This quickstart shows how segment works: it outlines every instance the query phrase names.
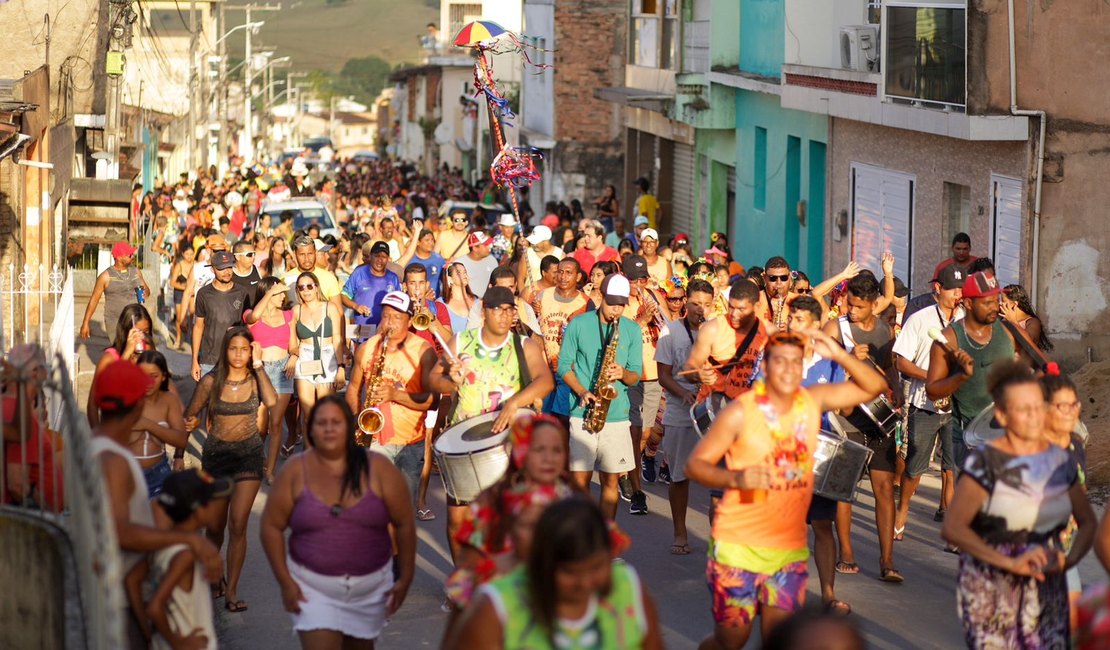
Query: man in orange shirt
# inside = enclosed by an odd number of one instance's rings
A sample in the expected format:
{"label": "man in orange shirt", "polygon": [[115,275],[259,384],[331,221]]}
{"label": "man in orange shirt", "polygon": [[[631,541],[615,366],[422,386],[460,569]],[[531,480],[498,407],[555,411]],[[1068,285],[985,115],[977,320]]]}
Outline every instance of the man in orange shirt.
{"label": "man in orange shirt", "polygon": [[[438,362],[434,350],[425,340],[409,330],[412,304],[408,295],[399,291],[391,291],[382,298],[382,316],[378,333],[359,346],[355,354],[351,380],[346,394],[347,403],[356,415],[369,406],[374,406],[381,411],[384,423],[380,432],[374,436],[369,448],[388,457],[404,475],[415,505],[420,475],[424,462],[425,414],[432,405],[434,395],[423,384],[424,371]],[[373,384],[373,378],[380,375],[381,379],[368,397],[365,392]],[[385,348],[384,365],[378,366],[383,344]]]}
{"label": "man in orange shirt", "polygon": [[[689,478],[709,487],[726,490],[713,523],[708,555],[707,579],[713,600],[714,632],[699,645],[703,649],[741,649],[749,638],[756,613],[761,613],[761,636],[766,639],[775,626],[805,603],[808,555],[806,515],[812,495],[814,459],[822,412],[852,406],[871,400],[887,385],[884,378],[867,364],[853,357],[821,331],[809,330],[800,334],[776,333],[767,341],[764,362],[766,381],[760,381],[721,412],[691,454],[684,470]],[[801,388],[806,342],[803,336],[813,338],[816,353],[843,366],[853,380]],[[723,458],[726,467],[717,466]]]}
{"label": "man in orange shirt", "polygon": [[685,365],[686,370],[698,371],[702,386],[698,396],[699,402],[713,392],[723,393],[732,400],[748,390],[754,377],[754,371],[767,339],[767,330],[755,313],[761,295],[755,284],[745,279],[736,281],[729,290],[728,305],[725,315],[708,321],[702,326]]}

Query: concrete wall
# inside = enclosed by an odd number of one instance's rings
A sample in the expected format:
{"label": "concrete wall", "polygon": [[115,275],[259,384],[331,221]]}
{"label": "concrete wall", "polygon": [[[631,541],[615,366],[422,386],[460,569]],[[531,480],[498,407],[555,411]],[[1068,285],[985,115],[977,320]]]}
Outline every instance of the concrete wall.
{"label": "concrete wall", "polygon": [[6,586],[0,590],[0,647],[49,650],[66,647],[65,629],[66,603],[65,566],[57,532],[34,518],[0,509],[0,537],[5,541],[0,547],[0,583]]}
{"label": "concrete wall", "polygon": [[[967,186],[971,189],[972,254],[985,254],[990,235],[988,231],[991,206],[990,177],[992,173],[1022,178],[1027,165],[1025,143],[959,142],[947,138],[905,130],[886,128],[843,119],[832,119],[829,128],[829,191],[828,214],[835,215],[842,209],[851,214],[851,163],[858,162],[916,175],[912,251],[912,279],[905,279],[916,293],[924,291],[936,264],[950,254],[950,242],[945,231],[943,198],[945,181]],[[831,273],[842,269],[850,258],[851,232],[839,243],[832,238],[833,219],[830,219],[826,267]],[[1027,254],[1023,259],[1023,269],[1028,267],[1029,259]]]}
{"label": "concrete wall", "polygon": [[859,0],[785,0],[785,34],[784,63],[833,68],[839,68],[841,64],[840,43],[840,26],[867,24],[866,3]]}
{"label": "concrete wall", "polygon": [[776,77],[780,77],[780,68],[783,62],[783,46],[785,29],[784,14],[784,0],[740,0],[739,61],[741,70],[758,75]]}

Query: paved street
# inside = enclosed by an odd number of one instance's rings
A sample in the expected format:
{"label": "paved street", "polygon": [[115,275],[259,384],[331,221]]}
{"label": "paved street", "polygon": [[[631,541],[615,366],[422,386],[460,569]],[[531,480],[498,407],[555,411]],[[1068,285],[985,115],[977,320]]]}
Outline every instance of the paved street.
{"label": "paved street", "polygon": [[[939,489],[939,472],[927,473],[913,506],[904,541],[895,545],[896,566],[907,578],[901,586],[878,581],[878,551],[869,490],[861,489],[853,529],[853,540],[862,574],[837,576],[837,596],[849,603],[874,649],[962,647],[962,633],[955,611],[954,588],[957,557],[942,552],[938,524],[932,521]],[[667,648],[690,649],[711,630],[710,599],[703,580],[708,532],[708,493],[699,486],[692,487],[689,522],[691,555],[671,556],[668,551],[672,538],[665,484],[646,485],[650,515],[632,518],[622,501],[617,521],[631,537],[634,544],[624,558],[638,569],[659,605]],[[441,585],[450,568],[444,528],[445,510],[442,483],[433,475],[430,503],[439,518],[432,522],[418,522],[419,540],[416,578],[404,605],[379,640],[378,648],[438,647],[446,614],[440,613]],[[229,614],[220,606],[216,608],[221,647],[233,650],[282,650],[299,648],[258,540],[258,523],[266,498],[265,487],[255,504],[249,536],[249,548],[239,594],[251,607],[245,613]],[[167,356],[184,398],[189,399],[194,384],[188,377],[188,355],[170,351]],[[108,343],[94,335],[83,349],[79,388],[82,404],[93,367],[87,350],[95,350],[94,358]],[[1092,553],[1080,567],[1085,584],[1106,579]],[[810,603],[819,602],[816,571],[810,562]],[[78,297],[78,307],[83,309],[84,298]]]}

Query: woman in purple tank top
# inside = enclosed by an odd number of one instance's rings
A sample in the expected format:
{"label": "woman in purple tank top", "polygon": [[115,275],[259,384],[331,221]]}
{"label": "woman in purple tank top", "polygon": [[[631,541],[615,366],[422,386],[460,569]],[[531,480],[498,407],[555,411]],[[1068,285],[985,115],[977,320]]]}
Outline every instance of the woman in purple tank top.
{"label": "woman in purple tank top", "polygon": [[[355,419],[342,397],[331,395],[318,401],[307,418],[308,449],[285,462],[270,492],[261,523],[262,543],[303,648],[338,647],[376,639],[386,621],[401,605],[414,576],[416,540],[413,508],[404,477],[389,460],[354,443]],[[398,553],[394,558],[388,526],[393,525]],[[290,531],[287,547],[284,531]]]}

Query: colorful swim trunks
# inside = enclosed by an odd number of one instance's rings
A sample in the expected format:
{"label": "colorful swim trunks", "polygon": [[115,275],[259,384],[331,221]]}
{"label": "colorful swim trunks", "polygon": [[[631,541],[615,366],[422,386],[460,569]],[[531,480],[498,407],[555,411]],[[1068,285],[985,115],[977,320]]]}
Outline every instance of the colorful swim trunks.
{"label": "colorful swim trunks", "polygon": [[707,583],[713,600],[712,608],[715,623],[723,627],[738,627],[752,624],[760,605],[777,608],[789,612],[793,612],[803,607],[807,581],[807,562],[801,561],[787,564],[774,574],[753,573],[708,559],[706,574]]}

